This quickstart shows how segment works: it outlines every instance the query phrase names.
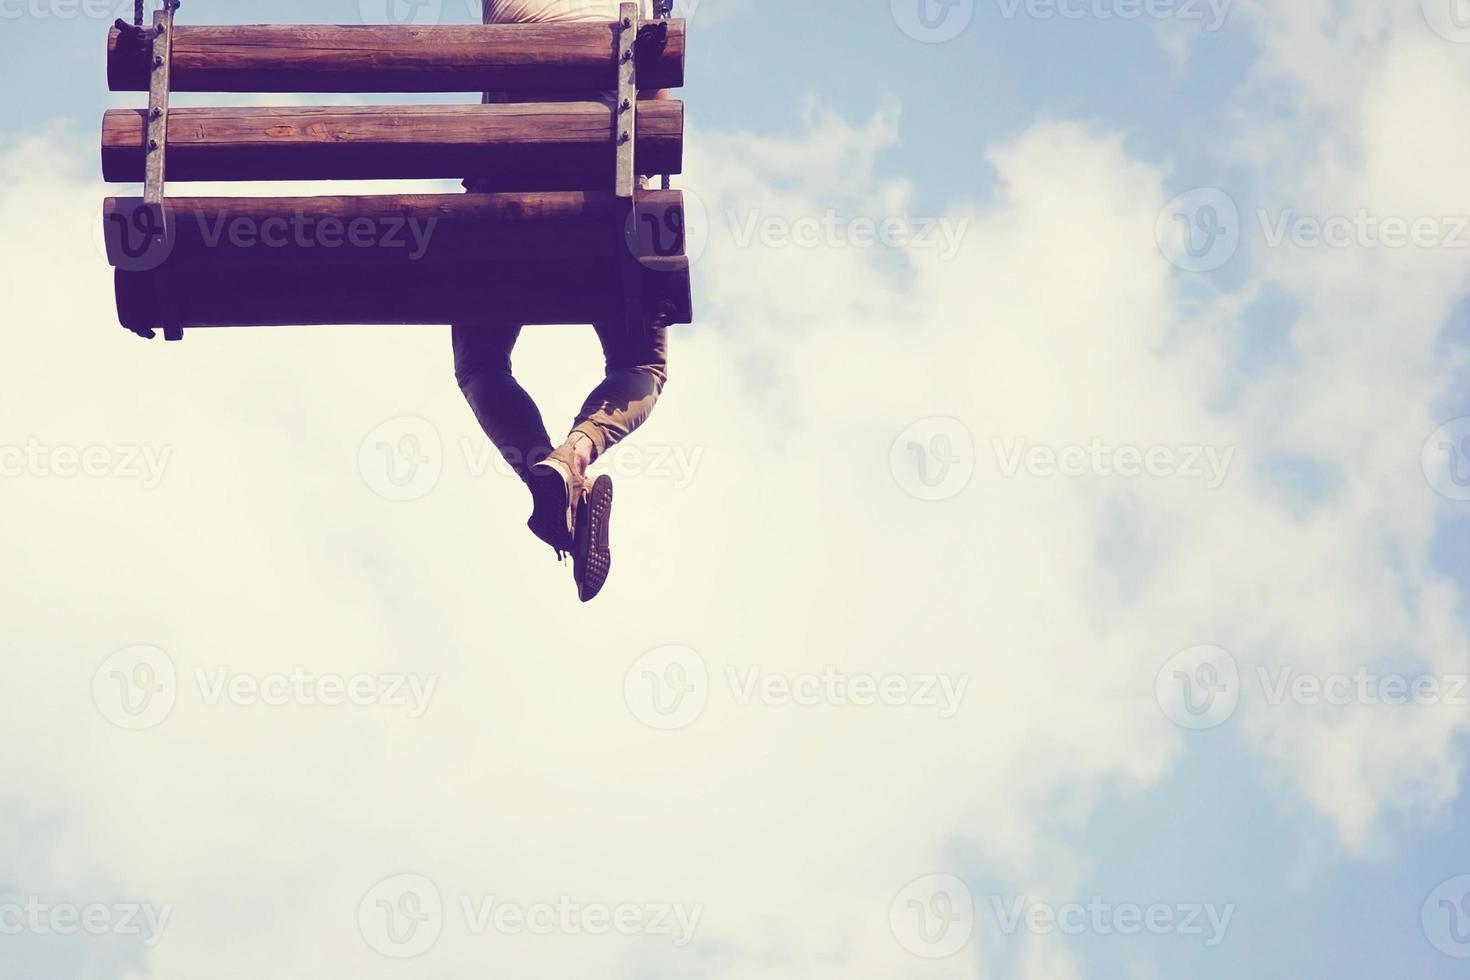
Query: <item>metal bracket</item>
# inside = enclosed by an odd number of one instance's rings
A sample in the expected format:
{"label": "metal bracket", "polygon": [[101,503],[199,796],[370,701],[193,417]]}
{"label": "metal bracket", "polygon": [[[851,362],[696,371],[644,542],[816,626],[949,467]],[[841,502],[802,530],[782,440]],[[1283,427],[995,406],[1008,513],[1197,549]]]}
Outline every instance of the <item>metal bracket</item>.
{"label": "metal bracket", "polygon": [[[166,180],[166,160],[171,73],[171,50],[175,12],[180,4],[179,0],[163,0],[161,7],[154,14],[151,36],[149,102],[146,130],[144,200],[145,207],[156,212],[154,227],[168,240],[168,216],[163,203]],[[169,287],[166,261],[154,274],[155,287],[158,291],[166,341],[182,340],[182,328],[176,315],[173,295]]]}
{"label": "metal bracket", "polygon": [[615,192],[618,197],[631,199],[637,183],[635,163],[637,111],[638,99],[636,45],[639,31],[640,7],[637,2],[623,2],[620,6],[620,17],[617,27],[617,44],[616,53],[618,76],[613,129],[616,152]]}
{"label": "metal bracket", "polygon": [[[618,86],[613,114],[613,136],[615,143],[615,169],[614,194],[624,206],[617,210],[621,219],[617,232],[621,238],[625,238],[625,229],[634,225],[636,213],[638,182],[635,158],[638,96],[636,52],[640,28],[640,3],[622,1],[616,31],[616,50]],[[637,256],[630,247],[621,250],[623,294],[626,328],[631,335],[645,330],[646,320],[642,308],[642,269]]]}

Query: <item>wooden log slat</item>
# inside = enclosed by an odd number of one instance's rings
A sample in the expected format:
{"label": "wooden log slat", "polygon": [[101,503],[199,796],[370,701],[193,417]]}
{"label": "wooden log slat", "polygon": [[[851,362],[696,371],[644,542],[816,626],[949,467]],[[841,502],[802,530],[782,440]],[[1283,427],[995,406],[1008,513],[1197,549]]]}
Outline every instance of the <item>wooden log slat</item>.
{"label": "wooden log slat", "polygon": [[[462,322],[509,321],[530,325],[614,321],[624,316],[618,264],[592,259],[569,259],[537,263],[452,265],[421,263],[396,270],[391,276],[371,267],[307,267],[213,266],[183,274],[175,270],[169,282],[181,322],[187,327],[219,327],[343,325],[423,325]],[[650,311],[666,307],[672,323],[692,323],[688,259],[681,257],[645,260],[642,266],[644,301]],[[130,329],[161,326],[154,273],[130,272],[115,269],[115,286],[120,323]]]}
{"label": "wooden log slat", "polygon": [[139,272],[171,260],[181,271],[210,265],[367,266],[391,268],[418,263],[491,263],[560,258],[617,260],[626,255],[661,257],[684,254],[682,191],[642,191],[631,224],[622,213],[625,204],[606,192],[583,192],[336,196],[274,198],[230,197],[165,198],[164,206],[171,237],[156,248],[150,236],[154,220],[139,198],[106,198],[103,205],[104,234],[110,265]]}
{"label": "wooden log slat", "polygon": [[[404,26],[392,25],[339,26],[317,25],[181,26],[174,30],[172,54],[172,89],[187,92],[329,93],[522,91],[587,92],[616,88],[616,70],[612,58],[614,25],[608,24]],[[639,82],[645,89],[678,87],[684,84],[685,22],[672,20],[662,49],[644,47],[638,63]],[[114,27],[108,35],[107,76],[112,91],[147,91],[147,68],[135,42]]]}
{"label": "wooden log slat", "polygon": [[[613,182],[612,108],[597,102],[470,105],[331,107],[222,107],[172,109],[169,119],[169,180],[455,179],[489,177],[497,190],[611,189]],[[639,103],[636,166],[641,174],[682,173],[683,103],[651,100]],[[143,171],[146,110],[107,110],[102,126],[102,164],[105,181],[140,182]]]}

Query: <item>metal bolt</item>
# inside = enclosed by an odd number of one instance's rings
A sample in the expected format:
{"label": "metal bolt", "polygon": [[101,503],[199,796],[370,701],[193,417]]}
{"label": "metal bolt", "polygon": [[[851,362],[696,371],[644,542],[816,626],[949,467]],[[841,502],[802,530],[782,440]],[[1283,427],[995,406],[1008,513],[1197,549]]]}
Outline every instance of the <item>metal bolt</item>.
{"label": "metal bolt", "polygon": [[632,103],[630,99],[624,98],[621,104],[621,110],[626,111],[632,108]]}
{"label": "metal bolt", "polygon": [[153,61],[153,68],[160,68],[164,66],[164,59],[161,55],[155,57]]}
{"label": "metal bolt", "polygon": [[632,27],[632,23],[631,19],[627,18],[622,18],[622,27],[626,29]]}
{"label": "metal bolt", "polygon": [[619,141],[621,143],[627,143],[630,139],[630,133],[626,131],[623,131],[620,136]]}
{"label": "metal bolt", "polygon": [[626,62],[628,61],[632,61],[634,57],[633,51],[626,51],[624,55],[622,60]]}
{"label": "metal bolt", "polygon": [[150,139],[148,145],[149,151],[157,151],[159,147],[158,141],[156,140]]}
{"label": "metal bolt", "polygon": [[150,110],[150,117],[154,119],[162,118],[163,113],[160,107],[155,107]]}

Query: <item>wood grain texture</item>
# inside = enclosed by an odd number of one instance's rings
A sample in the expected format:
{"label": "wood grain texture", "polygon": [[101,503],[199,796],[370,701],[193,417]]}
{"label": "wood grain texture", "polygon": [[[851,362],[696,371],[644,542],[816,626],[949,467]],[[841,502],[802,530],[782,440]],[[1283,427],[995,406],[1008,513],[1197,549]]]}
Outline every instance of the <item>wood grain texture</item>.
{"label": "wood grain texture", "polygon": [[[170,269],[170,287],[184,327],[213,327],[414,324],[437,324],[509,321],[531,325],[612,321],[624,317],[619,263],[593,259],[568,259],[536,263],[417,264],[396,269],[390,276],[372,267],[304,267],[220,266],[188,271]],[[650,311],[666,309],[669,323],[690,323],[692,318],[688,259],[681,257],[646,260],[642,266],[644,306]],[[130,329],[161,326],[154,274],[114,270],[119,321]]]}
{"label": "wood grain texture", "polygon": [[677,190],[640,192],[633,216],[625,214],[626,203],[605,192],[567,192],[247,198],[227,197],[168,198],[163,202],[170,231],[167,247],[151,248],[141,198],[106,198],[103,210],[104,234],[110,265],[134,271],[169,260],[184,270],[214,265],[363,266],[391,268],[423,262],[459,264],[595,258],[611,262],[624,256],[661,257],[685,254],[683,193]]}
{"label": "wood grain texture", "polygon": [[[174,91],[331,93],[524,91],[587,92],[616,88],[616,67],[613,60],[613,24],[404,26],[390,25],[342,26],[315,25],[181,26],[174,30],[172,59]],[[678,87],[684,83],[685,22],[672,20],[661,52],[652,46],[641,50],[638,65],[640,84],[645,89]],[[133,43],[114,27],[108,35],[107,78],[112,91],[147,91],[147,65]]]}
{"label": "wood grain texture", "polygon": [[[457,179],[476,176],[492,180],[494,190],[612,189],[614,173],[613,109],[597,102],[478,105],[176,108],[169,115],[168,180]],[[651,100],[639,103],[637,168],[640,174],[682,173],[683,103]],[[142,180],[146,110],[107,110],[102,125],[102,163],[104,179],[112,183]]]}

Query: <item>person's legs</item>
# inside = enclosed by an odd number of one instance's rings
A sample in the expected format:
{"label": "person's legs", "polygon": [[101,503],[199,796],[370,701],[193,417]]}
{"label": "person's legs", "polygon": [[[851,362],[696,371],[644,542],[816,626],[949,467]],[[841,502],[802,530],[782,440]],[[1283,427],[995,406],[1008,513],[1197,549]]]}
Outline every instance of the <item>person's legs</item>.
{"label": "person's legs", "polygon": [[572,549],[571,489],[558,475],[535,465],[550,453],[550,440],[535,402],[513,377],[510,355],[522,328],[516,324],[458,324],[452,328],[456,375],[462,390],[484,432],[530,491],[534,509],[527,523],[531,531],[560,555]]}
{"label": "person's legs", "polygon": [[532,478],[530,467],[550,450],[551,444],[538,406],[513,376],[511,355],[521,330],[520,325],[477,323],[454,325],[452,331],[456,378],[481,427],[515,473],[529,485]]}
{"label": "person's legs", "polygon": [[667,380],[667,330],[663,327],[630,332],[622,321],[594,326],[603,347],[606,363],[605,378],[587,398],[566,441],[537,468],[555,472],[567,488],[571,506],[573,572],[581,600],[589,601],[599,593],[610,572],[611,558],[608,531],[613,491],[612,481],[605,475],[589,481],[583,474],[592,462],[638,428],[647,419]]}
{"label": "person's legs", "polygon": [[587,397],[567,439],[584,468],[633,432],[647,420],[667,380],[668,374],[667,358],[668,340],[666,327],[630,331],[624,322],[594,325],[603,349],[606,363],[604,379]]}

